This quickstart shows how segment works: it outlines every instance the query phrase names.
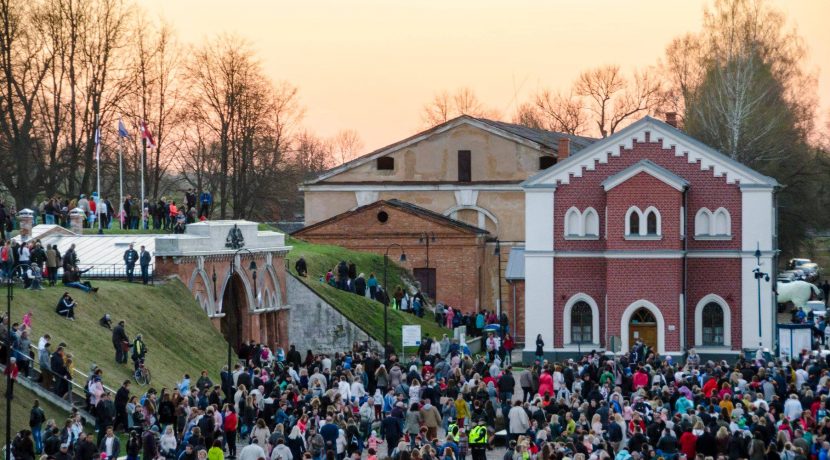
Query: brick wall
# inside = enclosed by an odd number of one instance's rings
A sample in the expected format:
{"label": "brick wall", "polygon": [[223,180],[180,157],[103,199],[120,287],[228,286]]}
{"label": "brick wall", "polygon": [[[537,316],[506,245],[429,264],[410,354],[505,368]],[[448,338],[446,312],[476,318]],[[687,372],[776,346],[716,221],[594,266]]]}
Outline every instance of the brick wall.
{"label": "brick wall", "polygon": [[731,314],[731,344],[733,350],[740,350],[742,341],[742,329],[741,310],[742,302],[741,279],[741,259],[689,259],[688,264],[689,275],[688,282],[687,321],[689,325],[688,342],[690,346],[694,346],[695,330],[695,309],[699,301],[704,297],[710,294],[715,294],[727,301]]}
{"label": "brick wall", "polygon": [[[640,173],[614,188],[607,193],[608,238],[606,244],[607,249],[614,250],[682,250],[682,241],[680,235],[680,209],[682,205],[682,193],[647,173]],[[631,206],[637,206],[643,213],[648,207],[653,206],[661,213],[661,239],[644,241],[640,240],[625,240],[625,215]],[[645,220],[641,220],[640,226],[645,226]]]}
{"label": "brick wall", "polygon": [[[739,249],[741,240],[741,193],[738,184],[726,184],[726,177],[715,177],[713,170],[701,170],[699,163],[688,163],[686,155],[676,156],[674,148],[663,149],[661,143],[643,142],[634,142],[631,149],[622,149],[620,157],[610,157],[606,164],[596,163],[594,171],[584,170],[581,177],[571,179],[568,184],[558,184],[555,194],[554,229],[555,247],[559,250],[603,250],[606,246],[603,236],[605,228],[607,197],[601,183],[607,178],[644,159],[648,159],[684,178],[690,185],[687,192],[687,235],[694,235],[694,216],[700,208],[707,207],[713,211],[720,207],[727,208],[731,217],[732,239],[727,241],[695,241],[692,237],[689,242],[689,249]],[[570,241],[564,239],[564,215],[572,205],[582,210],[590,206],[599,214],[600,241]],[[667,227],[665,218],[672,217],[674,230],[678,228],[680,205],[673,202],[670,210],[659,209],[663,218],[663,229]],[[610,216],[612,209],[608,205],[609,217],[609,239],[612,235],[611,229],[616,225],[623,230],[624,224],[621,218]],[[629,181],[640,181],[641,173]],[[623,218],[628,208],[621,210]],[[647,188],[644,199],[649,200]],[[626,184],[614,188],[613,192]],[[618,230],[618,235],[622,235],[622,230]]]}
{"label": "brick wall", "polygon": [[[588,294],[596,303],[599,309],[600,343],[604,346],[605,316],[606,262],[605,258],[556,258],[554,262],[554,306],[555,310],[554,321],[554,347],[560,347],[564,345],[563,328],[563,317],[565,305],[572,296],[578,293]],[[570,331],[565,331],[565,334],[570,334]]]}
{"label": "brick wall", "polygon": [[[407,212],[392,206],[368,207],[362,212],[334,220],[327,224],[298,232],[296,236],[310,242],[322,244],[333,244],[359,251],[372,252],[382,256],[392,243],[403,245],[408,259],[400,265],[409,270],[427,267],[427,246],[418,240],[423,232],[434,233],[436,238],[429,246],[429,267],[436,269],[436,300],[471,313],[479,308],[491,310],[495,305],[481,305],[481,270],[484,254],[484,236],[473,233]],[[377,219],[377,214],[381,209],[388,214],[388,219],[384,224]],[[394,247],[389,256],[397,258],[400,249]],[[382,274],[377,273],[378,280],[382,283]],[[357,267],[358,272],[366,270]]]}
{"label": "brick wall", "polygon": [[[620,328],[622,315],[626,308],[637,300],[644,299],[654,304],[661,310],[665,325],[665,344],[667,352],[681,351],[680,336],[680,318],[679,297],[682,287],[682,259],[608,259],[607,264],[608,316],[608,326],[605,336],[621,336],[629,332]],[[670,325],[675,325],[675,331],[668,330]]]}

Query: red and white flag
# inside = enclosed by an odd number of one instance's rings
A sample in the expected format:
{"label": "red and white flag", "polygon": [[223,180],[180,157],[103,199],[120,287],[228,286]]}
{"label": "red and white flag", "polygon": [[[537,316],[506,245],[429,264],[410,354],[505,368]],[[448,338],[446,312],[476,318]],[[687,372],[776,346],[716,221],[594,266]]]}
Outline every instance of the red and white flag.
{"label": "red and white flag", "polygon": [[149,129],[146,122],[141,122],[139,126],[141,133],[142,138],[145,142],[147,147],[151,149],[156,148],[156,144],[154,140],[153,136]]}

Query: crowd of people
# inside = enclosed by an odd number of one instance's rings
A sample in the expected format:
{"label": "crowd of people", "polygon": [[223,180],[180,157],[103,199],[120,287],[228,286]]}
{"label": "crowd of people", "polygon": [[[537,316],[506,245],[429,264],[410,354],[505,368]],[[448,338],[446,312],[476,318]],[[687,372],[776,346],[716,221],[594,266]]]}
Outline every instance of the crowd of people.
{"label": "crowd of people", "polygon": [[[75,409],[66,420],[48,419],[37,401],[29,411],[29,429],[20,431],[10,446],[16,460],[32,460],[39,455],[58,460],[127,459],[212,460],[330,460],[391,458],[395,460],[447,460],[501,458],[508,460],[750,459],[827,460],[830,453],[830,365],[825,353],[805,350],[793,359],[777,359],[762,351],[752,355],[735,355],[732,361],[703,359],[693,348],[684,356],[659,355],[639,338],[629,352],[616,357],[599,352],[550,360],[540,335],[536,336],[534,356],[525,356],[526,368],[512,368],[513,341],[507,316],[485,311],[469,314],[439,303],[434,310],[436,322],[449,327],[467,326],[472,335],[481,334],[482,354],[475,356],[457,339],[425,337],[417,351],[402,362],[391,344],[383,350],[369,350],[364,343],[332,355],[246,342],[237,350],[236,365],[222,369],[216,382],[204,368],[193,378],[190,370],[182,370],[182,379],[157,388],[122,381],[112,393],[105,387],[103,369],[93,368],[83,385],[89,422]],[[59,397],[72,399],[73,357],[63,342],[53,348],[49,334],[42,335],[32,353],[31,311],[7,333],[8,317],[0,325],[0,358],[9,376],[33,376],[34,362],[40,366],[40,383]],[[372,273],[367,279],[354,264],[342,261],[321,280],[344,290],[388,302],[414,314],[425,311],[421,298],[401,290],[386,298]],[[78,261],[73,247],[62,256],[31,242],[24,250],[6,243],[0,251],[1,269],[44,258],[49,273],[58,263],[71,274]],[[130,359],[136,371],[149,355],[140,333],[131,338],[124,320],[115,323],[107,314],[98,324],[111,330],[115,363],[124,366]],[[76,304],[67,291],[56,306],[57,312],[72,320]],[[141,263],[142,256],[131,247],[125,254],[126,264]],[[304,259],[294,265],[299,275],[308,276]]]}
{"label": "crowd of people", "polygon": [[[439,340],[426,337],[408,362],[400,362],[393,349],[383,350],[384,356],[359,344],[333,356],[306,351],[304,356],[292,346],[287,351],[252,342],[243,343],[233,369],[224,368],[215,383],[203,369],[195,379],[185,372],[181,380],[158,391],[123,381],[114,396],[102,387],[100,371],[93,372],[87,385],[89,411],[95,415],[95,433],[86,434],[78,413],[63,422],[46,420],[37,404],[30,413],[31,430],[21,431],[12,447],[16,458],[32,458],[39,453],[57,459],[115,458],[126,453],[128,458],[283,460],[365,458],[457,460],[469,456],[477,460],[495,456],[513,460],[542,459],[812,459],[825,460],[830,452],[830,368],[824,356],[806,351],[793,360],[779,361],[763,353],[738,357],[735,362],[705,360],[692,348],[685,357],[659,356],[639,339],[630,352],[617,358],[593,351],[576,359],[544,360],[544,350],[526,369],[514,370],[503,353],[467,355],[460,343],[445,336]],[[123,321],[112,330],[116,362],[125,363],[129,348],[137,362],[135,342],[130,347]],[[51,357],[52,369],[60,369],[66,358],[61,346]],[[496,331],[486,334],[503,342],[508,336]],[[117,433],[127,432],[126,446],[119,445]]]}
{"label": "crowd of people", "polygon": [[[141,198],[130,194],[126,195],[120,206],[115,206],[109,198],[99,198],[80,193],[77,198],[53,197],[44,199],[33,210],[35,214],[35,223],[51,224],[69,227],[71,210],[83,209],[85,216],[84,226],[89,228],[96,227],[99,216],[102,228],[112,228],[117,225],[124,229],[149,229],[182,233],[187,224],[209,219],[213,205],[213,195],[208,191],[197,191],[191,188],[186,190],[182,201],[177,205],[176,200],[168,197],[161,197],[157,199],[145,198],[142,203]],[[17,225],[17,210],[13,207],[7,209],[4,205],[0,203],[0,238],[6,239],[6,232],[11,232]]]}

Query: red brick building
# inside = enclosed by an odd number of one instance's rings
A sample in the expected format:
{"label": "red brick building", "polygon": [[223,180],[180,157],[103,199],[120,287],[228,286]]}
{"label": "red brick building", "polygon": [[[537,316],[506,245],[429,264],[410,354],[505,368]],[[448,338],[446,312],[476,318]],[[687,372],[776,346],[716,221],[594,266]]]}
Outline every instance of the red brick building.
{"label": "red brick building", "polygon": [[711,355],[737,354],[742,348],[772,347],[774,319],[771,283],[762,282],[760,295],[754,275],[756,247],[761,249],[761,270],[771,272],[776,250],[774,193],[777,183],[701,143],[666,123],[647,117],[621,131],[586,148],[522,183],[526,194],[526,246],[524,251],[525,313],[526,353],[534,353],[536,334],[542,334],[546,351],[554,355],[610,347],[609,337],[619,337],[625,352],[635,340],[642,339],[661,353],[680,354],[692,347]]}
{"label": "red brick building", "polygon": [[[395,244],[401,245],[406,255],[406,261],[399,264],[412,272],[419,283],[423,292],[445,304],[470,312],[478,310],[482,296],[482,285],[481,280],[487,231],[450,218],[412,204],[393,199],[377,201],[308,226],[291,235],[314,243],[339,245],[353,250],[373,252],[382,255],[393,245],[389,253],[392,260],[397,261],[401,251]],[[382,283],[382,274],[377,273],[378,280]]]}

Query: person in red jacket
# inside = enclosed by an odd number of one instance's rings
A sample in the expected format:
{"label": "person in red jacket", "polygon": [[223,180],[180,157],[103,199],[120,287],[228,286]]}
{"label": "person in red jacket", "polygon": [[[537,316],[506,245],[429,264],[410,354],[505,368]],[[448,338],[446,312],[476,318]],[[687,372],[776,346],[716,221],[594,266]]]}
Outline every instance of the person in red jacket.
{"label": "person in red jacket", "polygon": [[238,425],[238,418],[233,407],[229,404],[225,404],[224,409],[223,429],[225,434],[225,438],[227,442],[228,456],[230,458],[236,458],[236,436]]}
{"label": "person in red jacket", "polygon": [[648,382],[649,378],[643,367],[639,367],[635,373],[633,377],[633,390],[636,391],[640,389],[640,388],[644,388],[648,386]]}
{"label": "person in red jacket", "polygon": [[696,444],[698,436],[694,433],[699,430],[702,434],[703,427],[702,424],[699,427],[696,425],[694,430],[689,430],[684,432],[679,439],[680,449],[686,456],[687,459],[694,459],[696,455]]}

